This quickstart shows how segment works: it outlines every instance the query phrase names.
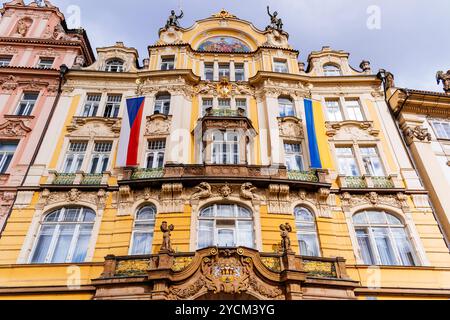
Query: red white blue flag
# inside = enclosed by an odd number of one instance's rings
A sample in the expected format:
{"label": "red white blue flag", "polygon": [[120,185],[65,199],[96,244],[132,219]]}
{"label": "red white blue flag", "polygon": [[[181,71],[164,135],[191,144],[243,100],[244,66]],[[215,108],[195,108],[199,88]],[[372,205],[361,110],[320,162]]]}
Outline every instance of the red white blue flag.
{"label": "red white blue flag", "polygon": [[145,99],[143,96],[138,98],[131,98],[126,100],[126,109],[123,116],[117,159],[117,166],[121,167],[138,166],[138,154],[140,135],[142,120]]}

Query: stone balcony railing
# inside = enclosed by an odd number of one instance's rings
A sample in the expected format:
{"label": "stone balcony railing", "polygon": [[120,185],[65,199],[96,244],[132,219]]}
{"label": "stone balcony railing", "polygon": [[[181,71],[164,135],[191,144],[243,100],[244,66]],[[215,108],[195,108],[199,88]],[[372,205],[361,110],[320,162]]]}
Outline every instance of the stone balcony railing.
{"label": "stone balcony railing", "polygon": [[257,179],[261,180],[268,179],[274,180],[275,179],[286,180],[294,182],[316,183],[327,184],[331,183],[327,170],[301,171],[289,171],[284,167],[261,166],[241,165],[175,165],[168,164],[162,169],[125,168],[122,180],[128,181],[147,180],[166,178],[211,178],[217,177],[222,178],[238,178]]}
{"label": "stone balcony railing", "polygon": [[91,186],[100,185],[108,185],[108,182],[111,176],[111,172],[105,172],[101,174],[88,174],[83,172],[71,173],[59,173],[55,171],[49,171],[49,176],[46,183],[48,185],[70,186],[73,185]]}
{"label": "stone balcony railing", "polygon": [[338,175],[338,183],[341,189],[401,189],[405,187],[400,179],[399,180],[397,175],[392,175],[385,177],[377,177],[368,175],[362,176],[352,176]]}
{"label": "stone balcony railing", "polygon": [[240,108],[236,109],[226,108],[228,109],[219,109],[208,108],[206,111],[205,117],[246,117],[246,113],[244,109]]}

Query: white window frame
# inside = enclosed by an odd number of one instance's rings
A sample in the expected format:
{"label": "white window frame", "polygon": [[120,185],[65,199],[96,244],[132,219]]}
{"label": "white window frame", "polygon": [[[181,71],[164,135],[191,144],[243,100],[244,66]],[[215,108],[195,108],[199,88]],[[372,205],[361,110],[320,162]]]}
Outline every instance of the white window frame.
{"label": "white window frame", "polygon": [[[106,118],[114,118],[112,119],[118,118],[122,101],[123,96],[120,94],[107,94],[107,99],[104,110],[103,111],[103,117]],[[109,116],[107,113],[108,109],[110,109]]]}
{"label": "white window frame", "polygon": [[[214,81],[214,62],[204,62],[204,79],[207,81]],[[211,73],[211,77],[208,77],[209,73],[208,71],[212,72]]]}
{"label": "white window frame", "polygon": [[340,76],[342,75],[342,71],[340,66],[330,63],[326,63],[328,64],[324,64],[322,69],[324,76],[328,77],[335,76]]}
{"label": "white window frame", "polygon": [[[239,82],[240,81],[246,81],[245,64],[243,63],[235,63],[235,81]],[[238,78],[242,75],[241,79]],[[242,71],[242,72],[240,71],[241,69]]]}
{"label": "white window frame", "polygon": [[13,56],[0,56],[0,67],[9,67],[13,58]]}
{"label": "white window frame", "polygon": [[106,62],[105,69],[104,71],[108,72],[112,72],[121,73],[125,71],[124,68],[124,64],[126,63],[122,60],[117,58],[114,58],[107,61]]}
{"label": "white window frame", "polygon": [[[279,113],[279,117],[296,117],[297,112],[296,111],[295,103],[294,102],[291,98],[285,97],[279,97],[278,100]],[[289,110],[292,110],[292,114],[288,113]],[[288,101],[289,101],[289,103],[285,103]]]}
{"label": "white window frame", "polygon": [[435,121],[431,121],[431,123],[437,139],[450,140],[450,122],[446,121],[441,121],[433,120]]}
{"label": "white window frame", "polygon": [[[89,141],[85,140],[71,140],[69,142],[62,166],[61,171],[62,173],[73,174],[83,169],[83,165],[86,158],[86,154],[89,146]],[[73,144],[84,144],[85,146],[84,152],[83,150],[77,151],[71,151],[70,149],[72,145]],[[72,156],[73,157],[72,162],[70,166],[70,169],[66,170],[68,158]],[[80,163],[79,168],[77,168],[77,163]]]}
{"label": "white window frame", "polygon": [[[4,141],[0,141],[0,145],[2,146],[9,145],[14,145],[14,151],[6,151],[6,147],[4,151],[0,150],[0,175],[5,174],[8,170],[13,160],[15,152],[16,152],[18,146],[18,142],[14,141],[6,141],[2,140]],[[9,162],[8,160],[9,157]]]}
{"label": "white window frame", "polygon": [[231,68],[230,63],[219,63],[218,72],[219,76],[219,80],[223,79],[221,78],[226,78],[229,80],[230,80],[231,72]]}
{"label": "white window frame", "polygon": [[[164,139],[156,139],[154,140],[148,140],[147,142],[147,146],[145,160],[147,170],[148,169],[160,169],[164,168],[165,160],[166,144],[166,140]],[[153,155],[153,160],[151,166],[149,164],[149,157]],[[161,166],[159,165],[160,155],[162,155],[162,164]],[[158,146],[161,148],[156,148],[153,146]]]}
{"label": "white window frame", "polygon": [[[326,112],[328,121],[333,122],[340,122],[344,120],[341,104],[339,99],[335,99],[329,98],[331,99],[326,98],[325,101]],[[336,105],[333,105],[333,108],[331,108],[331,103],[336,104],[337,104],[337,111],[339,112],[330,112],[331,109],[336,110]]]}
{"label": "white window frame", "polygon": [[[108,171],[110,165],[112,148],[114,143],[111,141],[94,141],[94,148],[90,160],[88,169],[90,174],[101,174]],[[93,171],[93,164],[95,159],[98,159],[97,163]],[[106,160],[106,165],[103,171],[104,163]]]}
{"label": "white window frame", "polygon": [[[22,96],[16,109],[15,115],[20,116],[30,116],[39,98],[39,93],[35,92],[23,92]],[[26,95],[36,95],[36,99],[32,100],[33,99],[25,99]],[[24,108],[22,113],[20,113],[22,103],[23,104],[25,104]]]}
{"label": "white window frame", "polygon": [[162,71],[167,71],[174,70],[175,68],[175,56],[173,55],[168,55],[166,56],[161,56],[160,69]]}
{"label": "white window frame", "polygon": [[[197,221],[197,239],[196,248],[201,249],[199,246],[200,229],[200,225],[201,221],[213,221],[213,241],[212,246],[218,245],[219,241],[219,230],[233,230],[234,241],[233,245],[228,247],[239,246],[243,246],[239,242],[238,236],[239,230],[239,222],[251,222],[252,226],[251,230],[252,232],[252,249],[257,247],[256,240],[255,217],[253,211],[245,207],[241,206],[237,204],[219,204],[221,203],[208,206],[200,210]],[[223,206],[232,207],[234,215],[230,217],[224,217],[218,216],[218,206]],[[239,217],[239,210],[241,209],[245,210],[250,213],[250,217]],[[202,216],[203,211],[212,208],[213,212],[213,216]],[[219,224],[221,223],[229,223],[229,225]]]}
{"label": "white window frame", "polygon": [[[86,118],[91,117],[95,117],[99,114],[101,101],[102,99],[102,94],[96,93],[88,93],[86,96],[85,101],[82,108],[80,117],[81,116]],[[86,113],[87,108],[88,112]]]}
{"label": "white window frame", "polygon": [[[230,131],[216,131],[212,134],[211,153],[211,163],[221,165],[238,165],[240,162],[240,136],[238,132]],[[220,133],[221,137],[221,140],[215,140]],[[235,152],[235,148],[237,148],[237,152]]]}
{"label": "white window frame", "polygon": [[[319,240],[319,236],[317,228],[317,223],[316,218],[313,212],[307,208],[303,206],[299,205],[294,208],[295,211],[300,210],[306,211],[311,217],[313,221],[300,221],[297,217],[296,211],[294,213],[297,232],[297,237],[299,244],[300,255],[305,256],[309,256],[301,253],[301,247],[300,243],[301,239],[301,235],[313,235],[314,237],[315,250],[317,251],[317,255],[311,257],[321,257],[321,248]],[[306,230],[302,230],[303,227]]]}
{"label": "white window frame", "polygon": [[154,113],[155,115],[158,111],[160,115],[161,114],[165,115],[169,115],[171,110],[171,95],[169,94],[161,94],[156,97],[155,102],[154,109]]}
{"label": "white window frame", "polygon": [[347,120],[356,121],[365,121],[365,117],[363,109],[359,99],[347,98],[345,100],[345,108],[346,116]]}
{"label": "white window frame", "polygon": [[[44,264],[51,264],[55,251],[60,232],[61,226],[66,225],[75,224],[75,229],[73,233],[67,256],[65,262],[54,262],[57,263],[72,263],[73,258],[80,234],[81,225],[92,225],[92,227],[86,251],[85,262],[89,253],[89,249],[95,228],[97,213],[92,209],[85,207],[64,207],[61,208],[58,216],[58,220],[54,222],[56,226],[53,232],[51,241],[49,245],[47,254],[45,259]],[[43,226],[51,224],[52,222],[45,223],[44,219],[49,215],[54,213],[59,210],[55,210],[43,216],[37,235],[34,241],[32,249],[28,259],[28,264],[36,264],[39,262],[33,263],[33,258],[39,242]],[[76,222],[64,222],[63,219],[67,209],[75,209],[73,208],[79,209],[78,218]],[[95,216],[93,221],[87,222],[80,221],[83,216],[84,210],[88,210],[94,213]]]}
{"label": "white window frame", "polygon": [[[364,167],[364,169],[367,175],[370,175],[376,177],[385,177],[386,175],[386,170],[385,168],[378,149],[378,146],[374,145],[359,145],[358,148],[361,155],[362,163]],[[378,161],[381,169],[382,173],[381,175],[375,173],[374,160]],[[367,155],[362,152],[362,149],[374,149],[375,153],[371,154],[367,154]],[[367,170],[366,164],[370,165],[371,169]],[[370,161],[366,161],[367,158]]]}
{"label": "white window frame", "polygon": [[[201,117],[204,117],[206,114],[206,110],[210,108],[213,109],[214,107],[214,98],[210,97],[203,97],[201,100]],[[206,103],[207,102],[209,103]]]}
{"label": "white window frame", "polygon": [[[354,146],[346,145],[336,145],[335,148],[337,163],[339,175],[344,175],[347,177],[360,177],[362,172],[357,158],[356,153]],[[358,171],[356,175],[351,174],[351,170],[347,171],[351,168],[348,166],[348,162],[346,162],[346,172],[342,172],[341,169],[341,164],[340,159],[351,159],[354,161],[355,167]],[[338,149],[349,149],[352,151],[352,155],[345,155],[339,154]]]}
{"label": "white window frame", "polygon": [[[128,254],[131,255],[140,255],[151,254],[154,239],[154,235],[156,220],[157,210],[156,206],[152,205],[153,204],[150,204],[142,206],[136,212],[134,216],[133,229],[130,242],[129,250]],[[146,233],[151,234],[152,241],[150,244],[150,252],[148,253],[139,253],[137,254],[133,253],[134,249],[134,242],[135,234],[144,234]],[[138,216],[141,211],[147,208],[151,208],[154,212],[154,217],[151,219],[146,219],[138,220]],[[146,223],[150,224],[150,228],[153,223],[153,228],[149,230],[144,230],[141,226],[141,228],[137,225],[142,224],[146,224]]]}
{"label": "white window frame", "polygon": [[287,59],[274,58],[273,63],[273,72],[280,73],[289,73],[289,68]]}
{"label": "white window frame", "polygon": [[44,69],[45,70],[50,69],[53,67],[55,60],[55,58],[51,57],[40,57],[38,63],[36,67],[40,69]]}
{"label": "white window frame", "polygon": [[[306,169],[303,150],[303,145],[299,142],[291,142],[285,141],[284,143],[285,163],[288,168],[288,172],[289,171],[305,171]],[[292,164],[294,163],[296,168],[298,165],[296,157],[300,157],[301,164],[301,168],[293,169]],[[287,146],[298,146],[299,150],[297,151],[289,151],[287,150]],[[292,168],[290,170],[289,167],[290,167]]]}

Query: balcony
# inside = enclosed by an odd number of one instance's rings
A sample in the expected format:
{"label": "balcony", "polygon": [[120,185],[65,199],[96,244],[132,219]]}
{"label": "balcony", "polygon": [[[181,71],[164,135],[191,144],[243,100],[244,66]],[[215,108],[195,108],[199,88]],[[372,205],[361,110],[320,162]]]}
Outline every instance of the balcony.
{"label": "balcony", "polygon": [[362,176],[352,176],[338,175],[338,183],[341,189],[360,189],[362,190],[369,189],[389,190],[394,189],[404,189],[404,185],[397,175],[392,175],[385,177],[377,177],[368,175]]}
{"label": "balcony", "polygon": [[232,109],[218,109],[208,108],[207,110],[206,108],[206,113],[205,117],[246,117],[246,113],[244,109],[240,108],[236,109],[238,110]]}
{"label": "balcony", "polygon": [[158,178],[162,178],[164,175],[164,170],[163,168],[153,169],[143,169],[139,168],[141,169],[136,169],[132,172],[131,176],[131,180],[149,179]]}
{"label": "balcony", "polygon": [[292,180],[303,181],[318,183],[320,180],[319,176],[317,171],[288,171],[287,173],[288,179]]}
{"label": "balcony", "polygon": [[49,171],[49,176],[47,180],[46,185],[60,186],[72,186],[76,185],[81,186],[93,186],[108,185],[109,178],[111,177],[111,172],[105,172],[101,174],[88,174],[83,172],[71,173],[61,173],[54,171]]}

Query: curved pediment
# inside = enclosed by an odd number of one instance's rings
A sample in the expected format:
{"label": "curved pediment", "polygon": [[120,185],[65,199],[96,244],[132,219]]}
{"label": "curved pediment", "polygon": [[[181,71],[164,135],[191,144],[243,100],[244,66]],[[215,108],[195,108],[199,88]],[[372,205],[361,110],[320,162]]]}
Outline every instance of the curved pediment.
{"label": "curved pediment", "polygon": [[105,118],[99,117],[88,118],[80,117],[74,117],[70,126],[67,127],[67,131],[69,132],[69,136],[74,137],[94,137],[113,138],[117,138],[119,135],[121,127],[121,123],[120,119]]}
{"label": "curved pediment", "polygon": [[204,41],[198,46],[197,51],[216,52],[244,53],[252,51],[249,45],[248,45],[241,40],[240,39],[224,35],[225,36],[214,36]]}
{"label": "curved pediment", "polygon": [[374,124],[373,121],[356,121],[348,120],[350,121],[334,122],[326,122],[326,134],[331,137],[335,140],[374,140],[379,136],[380,131],[374,128]]}

